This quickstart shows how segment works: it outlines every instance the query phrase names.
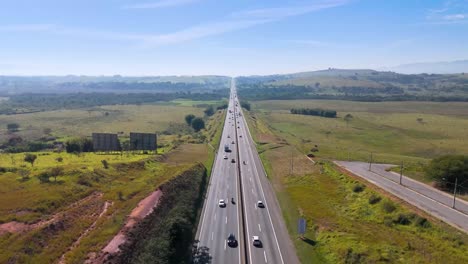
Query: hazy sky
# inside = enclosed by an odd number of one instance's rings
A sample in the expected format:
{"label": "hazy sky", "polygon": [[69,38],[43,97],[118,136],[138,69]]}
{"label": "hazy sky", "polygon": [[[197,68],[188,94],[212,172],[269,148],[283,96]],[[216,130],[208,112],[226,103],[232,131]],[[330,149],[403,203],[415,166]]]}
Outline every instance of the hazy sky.
{"label": "hazy sky", "polygon": [[341,68],[375,68],[415,62],[444,61],[468,59],[468,0],[437,1],[433,0],[326,0],[320,1],[234,0],[32,0],[0,0],[0,75],[20,74],[25,75],[68,74],[107,75],[120,74],[124,75],[213,74],[233,75],[281,73],[321,69],[330,67]]}

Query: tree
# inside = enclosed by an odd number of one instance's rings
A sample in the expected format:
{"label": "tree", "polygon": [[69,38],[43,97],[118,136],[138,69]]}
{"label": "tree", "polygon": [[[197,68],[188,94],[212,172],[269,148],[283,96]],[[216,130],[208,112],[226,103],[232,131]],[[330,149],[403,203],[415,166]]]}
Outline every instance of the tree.
{"label": "tree", "polygon": [[206,116],[212,116],[214,113],[215,112],[213,106],[210,105],[210,106],[205,109],[204,112]]}
{"label": "tree", "polygon": [[200,131],[200,130],[205,128],[205,123],[203,119],[198,117],[193,119],[191,124],[193,129],[197,132]]}
{"label": "tree", "polygon": [[344,120],[346,121],[347,125],[348,128],[349,123],[353,118],[353,116],[352,115],[348,113],[348,114],[345,115]]}
{"label": "tree", "polygon": [[17,132],[19,129],[20,125],[16,123],[9,123],[8,122],[7,127],[8,132]]}
{"label": "tree", "polygon": [[33,166],[35,161],[37,158],[37,156],[33,154],[28,153],[26,154],[25,155],[24,160],[25,162],[29,162],[31,165],[32,166]]}
{"label": "tree", "polygon": [[55,167],[51,169],[50,172],[49,176],[55,177],[54,178],[55,183],[56,181],[57,176],[60,176],[63,172],[63,168],[61,167]]}
{"label": "tree", "polygon": [[195,115],[191,114],[189,114],[185,116],[185,120],[188,125],[190,126],[192,123],[192,121],[195,117]]}
{"label": "tree", "polygon": [[460,155],[446,155],[432,160],[426,169],[426,172],[429,177],[435,180],[437,184],[440,188],[448,190],[454,188],[455,183],[456,179],[458,183],[462,190],[468,188],[468,156]]}

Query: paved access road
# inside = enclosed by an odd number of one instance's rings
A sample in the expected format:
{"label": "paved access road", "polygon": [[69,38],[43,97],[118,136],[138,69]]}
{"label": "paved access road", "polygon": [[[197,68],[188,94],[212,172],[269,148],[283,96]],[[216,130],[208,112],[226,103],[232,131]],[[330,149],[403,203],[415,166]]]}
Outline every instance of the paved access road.
{"label": "paved access road", "polygon": [[468,212],[468,204],[464,201],[456,200],[456,209],[452,209],[452,197],[433,188],[427,185],[408,178],[404,177],[400,186],[399,181],[399,175],[384,170],[393,165],[383,164],[372,164],[371,172],[369,169],[369,163],[359,162],[350,162],[338,161],[335,163],[356,175],[361,177],[407,202],[419,208],[453,226],[467,233],[468,233],[468,215],[465,213]]}
{"label": "paved access road", "polygon": [[[209,252],[212,258],[211,263],[280,263],[295,264],[299,262],[282,217],[281,211],[273,189],[266,176],[243,115],[237,96],[234,78],[232,83],[230,100],[220,146],[213,170],[212,176],[199,227],[197,233],[199,247],[205,246],[209,248]],[[235,248],[226,247],[226,240],[229,233],[234,233],[239,240],[239,246]],[[262,247],[254,247],[252,237],[257,235],[262,243]],[[227,199],[227,208],[219,208],[218,203],[219,199]],[[233,151],[227,153],[223,150],[226,143]],[[257,201],[262,201],[266,207],[262,208],[257,207]],[[234,196],[235,204],[230,201]],[[229,156],[227,160],[223,159],[225,155]],[[235,158],[235,163],[230,162]]]}

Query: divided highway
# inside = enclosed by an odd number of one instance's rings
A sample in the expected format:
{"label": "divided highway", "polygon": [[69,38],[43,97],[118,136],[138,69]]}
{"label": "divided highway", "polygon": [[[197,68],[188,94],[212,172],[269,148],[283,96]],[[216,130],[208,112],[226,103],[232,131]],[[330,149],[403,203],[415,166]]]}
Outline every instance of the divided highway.
{"label": "divided highway", "polygon": [[[220,145],[213,169],[208,192],[197,233],[198,247],[208,247],[212,263],[287,263],[295,264],[299,262],[285,225],[282,216],[273,188],[267,178],[249,131],[237,97],[234,78],[231,87],[231,94]],[[227,238],[230,233],[234,234],[239,242],[237,247],[230,247],[227,243]],[[225,199],[226,207],[219,207],[219,199]],[[254,237],[258,237],[260,244],[254,245]],[[225,145],[229,146],[232,152],[225,152]],[[234,197],[234,204],[230,201]]]}

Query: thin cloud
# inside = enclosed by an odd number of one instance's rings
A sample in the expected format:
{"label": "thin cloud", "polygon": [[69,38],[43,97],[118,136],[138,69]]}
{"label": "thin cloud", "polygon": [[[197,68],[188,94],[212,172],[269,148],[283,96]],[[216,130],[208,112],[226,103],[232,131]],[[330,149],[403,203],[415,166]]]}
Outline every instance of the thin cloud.
{"label": "thin cloud", "polygon": [[450,15],[446,15],[442,18],[445,20],[449,20],[451,21],[458,20],[463,20],[467,18],[468,16],[464,14],[452,14]]}
{"label": "thin cloud", "polygon": [[126,9],[154,9],[170,7],[179,6],[193,3],[198,1],[200,0],[160,0],[162,1],[143,3],[127,5],[126,5],[121,8]]}
{"label": "thin cloud", "polygon": [[[267,23],[278,21],[292,16],[296,16],[329,8],[340,6],[350,2],[349,0],[331,0],[329,1],[323,1],[305,6],[287,7],[271,8],[248,10],[230,14],[226,20],[219,21],[190,27],[175,32],[163,34],[137,34],[114,32],[98,31],[82,29],[60,27],[55,25],[45,24],[26,25],[0,26],[0,31],[38,31],[46,33],[76,37],[86,37],[118,40],[138,42],[141,46],[145,47],[165,45],[180,43],[248,28]],[[130,8],[155,8],[178,5],[196,1],[198,0],[164,0],[158,2],[136,5]]]}
{"label": "thin cloud", "polygon": [[242,18],[271,19],[279,19],[294,16],[301,15],[312,12],[344,5],[351,1],[347,0],[332,0],[330,1],[322,1],[307,5],[302,6],[290,7],[267,8],[242,11],[231,14],[232,17],[237,18]]}

